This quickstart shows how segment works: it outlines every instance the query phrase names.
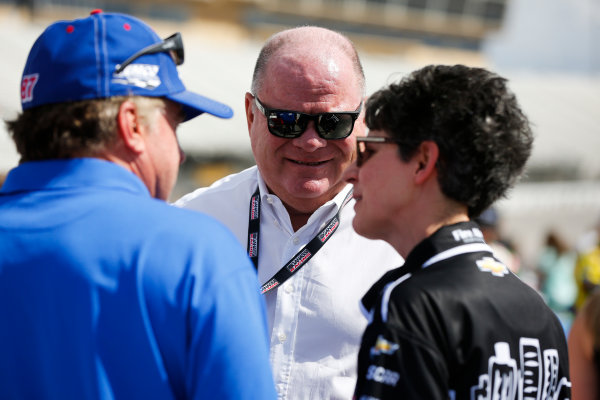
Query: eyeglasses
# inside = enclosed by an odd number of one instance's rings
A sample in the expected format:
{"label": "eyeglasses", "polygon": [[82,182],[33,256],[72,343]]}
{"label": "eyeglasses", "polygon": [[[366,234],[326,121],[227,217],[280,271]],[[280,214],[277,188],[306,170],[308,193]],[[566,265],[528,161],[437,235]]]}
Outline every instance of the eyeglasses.
{"label": "eyeglasses", "polygon": [[276,109],[270,109],[261,103],[257,96],[254,96],[255,102],[258,109],[264,114],[267,119],[268,127],[269,132],[275,136],[283,138],[296,138],[301,136],[305,132],[309,121],[314,120],[316,131],[320,137],[328,140],[343,139],[349,136],[353,129],[354,124],[360,113],[362,106],[362,101],[356,111],[312,114],[308,114],[295,111]]}
{"label": "eyeglasses", "polygon": [[357,167],[361,167],[373,154],[373,151],[368,149],[366,143],[392,143],[399,144],[402,142],[397,139],[387,137],[375,136],[368,136],[366,137],[356,137],[357,159]]}
{"label": "eyeglasses", "polygon": [[178,32],[160,42],[149,46],[137,52],[122,63],[118,65],[115,71],[117,74],[121,72],[130,64],[138,58],[145,55],[163,52],[168,52],[176,65],[181,65],[184,61],[184,48],[181,34]]}

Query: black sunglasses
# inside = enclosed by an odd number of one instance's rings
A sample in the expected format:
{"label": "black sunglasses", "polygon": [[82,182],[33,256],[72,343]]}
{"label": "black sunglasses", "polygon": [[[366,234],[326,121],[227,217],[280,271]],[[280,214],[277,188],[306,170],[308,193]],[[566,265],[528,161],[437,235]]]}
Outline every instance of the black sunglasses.
{"label": "black sunglasses", "polygon": [[362,101],[356,111],[323,113],[315,114],[308,114],[295,111],[276,109],[270,109],[261,103],[257,96],[254,96],[255,102],[258,109],[264,114],[267,119],[269,132],[275,136],[283,138],[296,138],[301,136],[305,132],[309,121],[314,120],[316,131],[320,137],[328,140],[343,139],[349,136],[352,132],[354,124],[360,113],[362,106]]}
{"label": "black sunglasses", "polygon": [[357,161],[357,167],[361,167],[371,156],[374,152],[368,149],[366,143],[390,143],[399,144],[402,142],[398,139],[390,138],[389,137],[371,136],[365,137],[356,137]]}
{"label": "black sunglasses", "polygon": [[149,46],[137,52],[122,63],[118,65],[115,71],[117,74],[121,72],[130,64],[138,58],[144,55],[166,52],[171,56],[176,65],[181,65],[184,61],[184,51],[181,33],[177,32],[162,41]]}

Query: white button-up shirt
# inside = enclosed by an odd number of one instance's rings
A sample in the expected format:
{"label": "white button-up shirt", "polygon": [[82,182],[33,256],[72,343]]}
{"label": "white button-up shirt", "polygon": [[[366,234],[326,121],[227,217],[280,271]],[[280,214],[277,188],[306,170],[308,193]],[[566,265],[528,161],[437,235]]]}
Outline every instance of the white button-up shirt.
{"label": "white button-up shirt", "polygon": [[[351,399],[356,381],[357,354],[362,334],[367,322],[360,309],[359,301],[372,284],[388,270],[402,264],[404,259],[386,242],[366,239],[358,235],[352,228],[354,199],[341,210],[339,227],[319,251],[299,270],[279,287],[265,294],[270,335],[270,357],[279,399]],[[242,245],[247,246],[250,199],[258,185],[261,197],[258,276],[261,284],[266,282],[323,228],[336,213],[351,188],[350,184],[333,199],[314,212],[305,226],[294,232],[288,213],[278,197],[269,193],[256,167],[252,167],[239,173],[223,178],[207,188],[201,188],[179,199],[175,205],[203,212],[213,216],[230,228]]]}

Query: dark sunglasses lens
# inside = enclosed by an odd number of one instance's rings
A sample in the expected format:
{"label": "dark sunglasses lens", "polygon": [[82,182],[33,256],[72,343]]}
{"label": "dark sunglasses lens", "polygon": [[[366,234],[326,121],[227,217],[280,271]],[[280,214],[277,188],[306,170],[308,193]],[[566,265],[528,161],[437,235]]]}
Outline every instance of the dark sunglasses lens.
{"label": "dark sunglasses lens", "polygon": [[317,126],[318,131],[323,138],[328,139],[341,139],[349,136],[352,131],[354,123],[354,117],[350,114],[328,113],[320,115]]}
{"label": "dark sunglasses lens", "polygon": [[270,132],[277,136],[285,138],[295,138],[300,136],[305,130],[307,123],[306,119],[302,114],[291,112],[271,112],[268,118],[268,124]]}
{"label": "dark sunglasses lens", "polygon": [[173,50],[169,51],[169,53],[176,65],[182,65],[184,60],[184,58],[183,49],[176,49],[178,50]]}
{"label": "dark sunglasses lens", "polygon": [[169,53],[176,65],[181,65],[184,61],[184,50],[182,37],[180,33],[176,33],[164,40],[164,44],[165,48],[169,50]]}

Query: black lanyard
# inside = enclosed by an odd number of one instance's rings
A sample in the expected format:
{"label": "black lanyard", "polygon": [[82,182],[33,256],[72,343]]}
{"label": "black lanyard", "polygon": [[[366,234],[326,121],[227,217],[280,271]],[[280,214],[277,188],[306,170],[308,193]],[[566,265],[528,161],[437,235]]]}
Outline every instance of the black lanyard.
{"label": "black lanyard", "polygon": [[[350,190],[336,214],[314,238],[297,253],[271,278],[266,283],[261,286],[261,293],[263,294],[277,287],[288,279],[309,261],[312,256],[317,253],[337,229],[339,225],[339,216],[342,209],[352,198],[352,190]],[[258,187],[250,200],[247,253],[258,271],[259,242],[260,224],[260,195]]]}

